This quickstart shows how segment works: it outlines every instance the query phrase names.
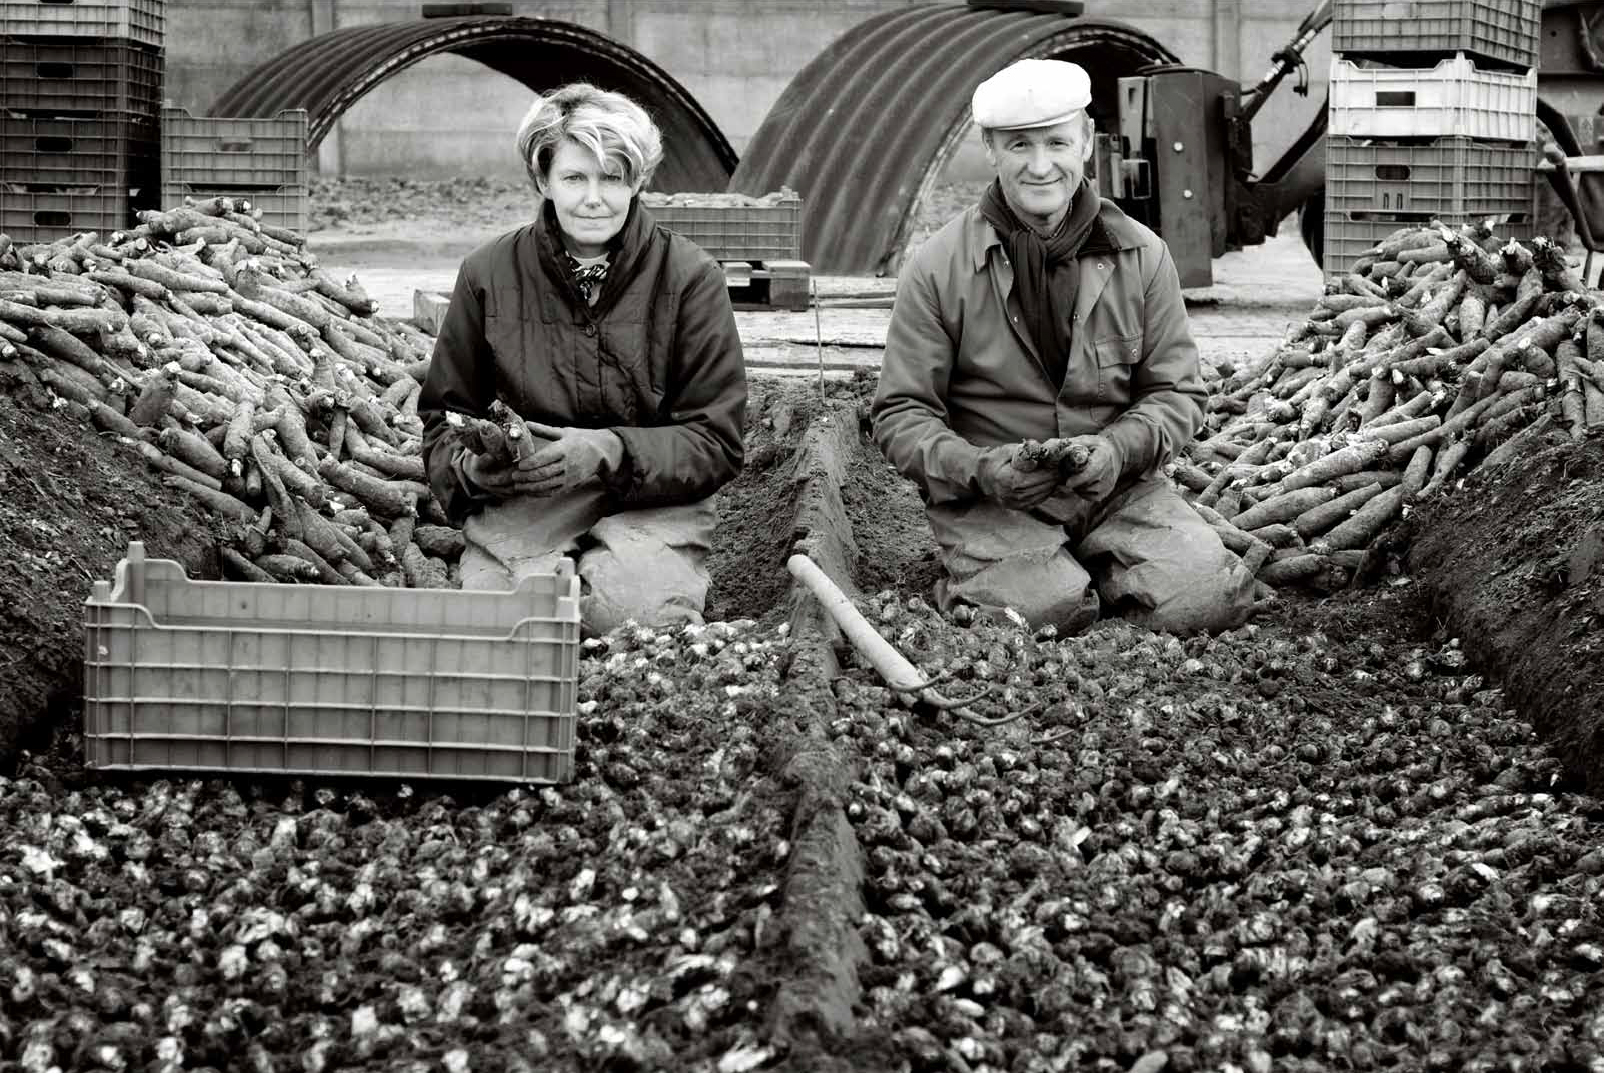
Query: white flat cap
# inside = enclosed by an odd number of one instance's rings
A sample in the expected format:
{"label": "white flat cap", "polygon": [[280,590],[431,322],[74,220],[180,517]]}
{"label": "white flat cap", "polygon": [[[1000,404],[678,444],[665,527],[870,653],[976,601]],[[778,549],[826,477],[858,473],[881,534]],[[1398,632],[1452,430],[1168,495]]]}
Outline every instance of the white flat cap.
{"label": "white flat cap", "polygon": [[1071,118],[1091,103],[1090,77],[1080,65],[1068,61],[1033,59],[1022,59],[1008,66],[981,83],[973,93],[972,110],[975,123],[981,128],[999,130],[1018,129],[1055,125]]}

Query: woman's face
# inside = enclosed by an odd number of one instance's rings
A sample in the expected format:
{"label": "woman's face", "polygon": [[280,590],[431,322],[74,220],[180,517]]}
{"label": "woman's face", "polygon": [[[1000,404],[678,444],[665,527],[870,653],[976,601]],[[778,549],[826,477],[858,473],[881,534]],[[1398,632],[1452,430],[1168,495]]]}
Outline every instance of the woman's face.
{"label": "woman's face", "polygon": [[552,201],[559,225],[571,253],[580,257],[600,256],[608,243],[622,228],[627,218],[630,203],[640,185],[627,182],[622,170],[612,163],[600,164],[588,150],[569,138],[558,143],[542,183],[541,194]]}

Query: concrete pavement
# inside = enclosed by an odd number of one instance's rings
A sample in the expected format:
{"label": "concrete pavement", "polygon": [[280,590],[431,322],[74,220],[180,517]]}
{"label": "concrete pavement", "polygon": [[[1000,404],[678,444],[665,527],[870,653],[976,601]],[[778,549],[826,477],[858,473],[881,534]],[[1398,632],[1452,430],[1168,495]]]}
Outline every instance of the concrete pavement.
{"label": "concrete pavement", "polygon": [[[1322,291],[1322,275],[1302,245],[1293,226],[1260,246],[1229,253],[1215,261],[1215,285],[1187,293],[1187,303],[1199,349],[1205,361],[1239,367],[1262,360],[1290,328],[1304,318]],[[411,317],[414,290],[450,291],[462,256],[499,231],[421,234],[414,224],[400,224],[359,235],[309,235],[309,249],[340,277],[354,272],[386,316]],[[738,311],[738,326],[753,369],[815,373],[822,358],[828,372],[838,373],[877,366],[889,319],[889,310],[830,308],[802,312]],[[819,295],[890,294],[895,284],[891,279],[823,277],[814,280]]]}

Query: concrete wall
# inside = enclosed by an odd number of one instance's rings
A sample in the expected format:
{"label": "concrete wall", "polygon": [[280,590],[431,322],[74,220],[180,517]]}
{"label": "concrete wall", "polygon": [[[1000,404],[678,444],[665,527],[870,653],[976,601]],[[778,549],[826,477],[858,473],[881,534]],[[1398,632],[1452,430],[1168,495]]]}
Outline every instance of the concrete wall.
{"label": "concrete wall", "polygon": [[[514,12],[577,23],[617,38],[661,66],[699,101],[739,153],[794,74],[844,31],[870,16],[926,0],[517,0]],[[406,174],[421,177],[473,174],[518,177],[522,172],[510,149],[511,135],[529,102],[526,88],[469,60],[447,55],[429,58],[398,73],[349,109],[322,148],[320,171],[359,174]],[[312,36],[338,28],[417,18],[419,0],[167,0],[167,97],[201,114],[231,85],[255,65]],[[1153,35],[1189,64],[1206,67],[1251,84],[1265,71],[1275,50],[1288,42],[1311,0],[1087,0],[1087,13],[1122,19]],[[1265,169],[1302,130],[1323,100],[1330,45],[1324,33],[1307,57],[1313,87],[1308,98],[1293,95],[1289,79],[1254,122],[1257,166]],[[974,170],[972,151],[953,162],[956,173]]]}

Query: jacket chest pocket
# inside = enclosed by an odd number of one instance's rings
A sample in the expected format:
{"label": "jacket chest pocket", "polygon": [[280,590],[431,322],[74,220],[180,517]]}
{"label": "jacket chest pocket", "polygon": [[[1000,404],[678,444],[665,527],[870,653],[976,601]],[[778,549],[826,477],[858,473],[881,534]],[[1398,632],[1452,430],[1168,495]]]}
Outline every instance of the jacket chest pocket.
{"label": "jacket chest pocket", "polygon": [[649,339],[644,322],[637,320],[609,319],[602,327],[596,342],[597,377],[605,407],[611,415],[633,425],[649,413],[653,403],[653,387],[651,380]]}
{"label": "jacket chest pocket", "polygon": [[1142,338],[1140,334],[1099,338],[1093,344],[1096,367],[1095,401],[1104,404],[1122,405],[1131,400],[1133,371],[1141,356]]}

